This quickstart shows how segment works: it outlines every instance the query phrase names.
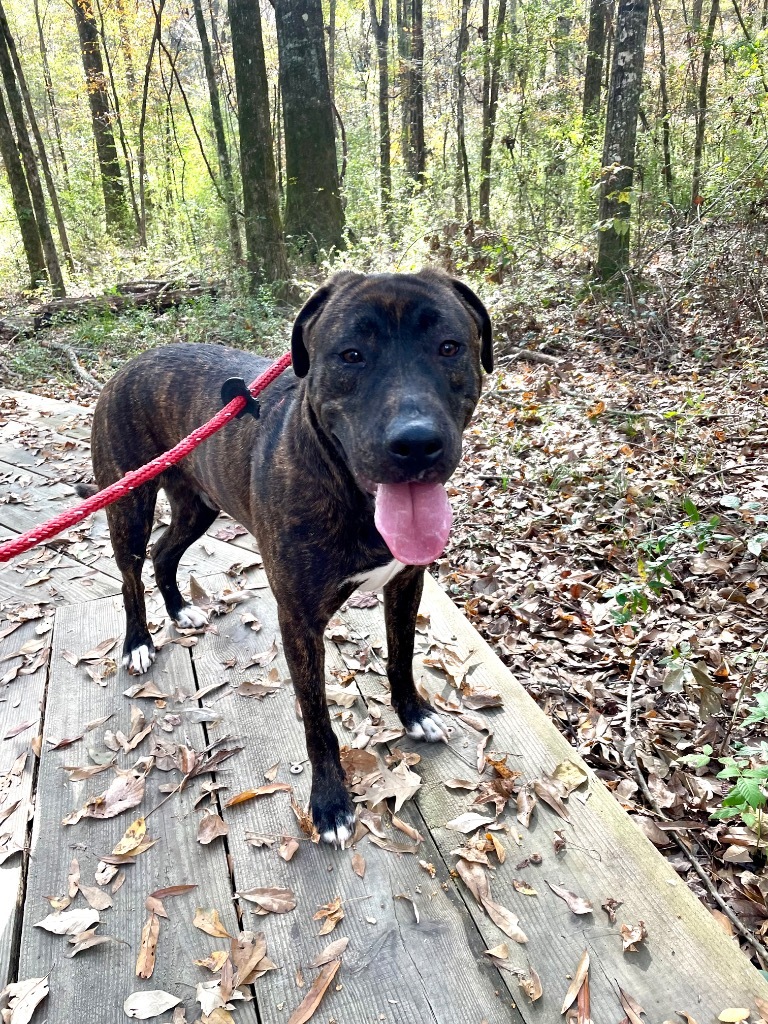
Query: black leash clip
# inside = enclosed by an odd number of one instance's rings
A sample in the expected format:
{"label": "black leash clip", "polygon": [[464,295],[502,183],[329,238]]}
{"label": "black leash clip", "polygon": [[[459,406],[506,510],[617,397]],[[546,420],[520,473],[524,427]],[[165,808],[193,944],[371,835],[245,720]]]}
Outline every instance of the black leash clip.
{"label": "black leash clip", "polygon": [[252,414],[256,420],[260,417],[260,403],[251,393],[246,383],[243,378],[231,377],[224,382],[221,389],[221,398],[224,405],[228,404],[234,399],[238,397],[244,398],[246,403],[240,412],[236,414],[236,418],[240,418],[247,414]]}

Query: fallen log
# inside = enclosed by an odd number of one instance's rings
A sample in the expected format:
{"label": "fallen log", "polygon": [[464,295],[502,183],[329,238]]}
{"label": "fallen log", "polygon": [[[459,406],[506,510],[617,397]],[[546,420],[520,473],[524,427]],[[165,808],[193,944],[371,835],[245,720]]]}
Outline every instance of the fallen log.
{"label": "fallen log", "polygon": [[141,307],[150,307],[160,311],[199,298],[218,295],[219,285],[212,283],[196,283],[183,287],[173,287],[173,282],[130,282],[118,286],[118,293],[99,296],[70,297],[52,300],[43,305],[32,314],[32,331],[38,331],[55,323],[70,322],[90,314],[101,312],[117,313]]}

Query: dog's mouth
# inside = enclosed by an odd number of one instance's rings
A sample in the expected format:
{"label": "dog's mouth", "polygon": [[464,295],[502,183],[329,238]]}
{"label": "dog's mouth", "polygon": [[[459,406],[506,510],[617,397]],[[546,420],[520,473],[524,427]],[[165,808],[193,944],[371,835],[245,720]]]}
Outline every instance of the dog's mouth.
{"label": "dog's mouth", "polygon": [[392,554],[398,561],[411,565],[428,565],[442,554],[449,538],[452,522],[452,511],[444,486],[439,483],[425,483],[417,482],[390,484],[373,484],[366,481],[365,486],[375,497],[374,522]]}

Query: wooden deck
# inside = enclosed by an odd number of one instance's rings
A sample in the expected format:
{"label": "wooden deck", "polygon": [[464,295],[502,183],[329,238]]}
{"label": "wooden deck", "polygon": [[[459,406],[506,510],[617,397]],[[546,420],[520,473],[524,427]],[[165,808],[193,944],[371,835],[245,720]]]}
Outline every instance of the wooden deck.
{"label": "wooden deck", "polygon": [[[540,800],[528,829],[518,823],[513,796],[494,833],[507,855],[503,864],[489,853],[491,898],[519,917],[527,944],[506,937],[456,874],[454,852],[467,838],[446,825],[467,810],[476,794],[444,785],[455,777],[476,782],[479,733],[453,715],[451,743],[432,747],[397,737],[370,749],[382,760],[394,749],[418,752],[421,786],[398,815],[424,838],[418,844],[383,815],[384,833],[408,854],[377,846],[365,829],[352,850],[336,851],[310,842],[301,832],[286,791],[225,807],[228,798],[272,780],[290,783],[299,806],[307,803],[310,778],[301,726],[280,645],[275,608],[250,537],[231,535],[232,522],[219,520],[182,563],[209,595],[238,591],[241,598],[202,635],[164,647],[148,676],[163,698],[125,695],[139,681],[119,669],[99,681],[73,661],[111,637],[122,643],[120,586],[102,514],[56,543],[0,568],[0,856],[15,849],[0,866],[0,983],[48,976],[50,992],[32,1021],[123,1023],[125,998],[136,991],[163,990],[180,999],[190,1022],[201,1017],[196,986],[222,977],[194,963],[229,947],[229,939],[212,937],[193,925],[197,907],[217,909],[226,932],[263,931],[268,957],[277,965],[244,990],[245,999],[211,1015],[211,1021],[287,1023],[320,972],[311,962],[333,939],[349,938],[339,970],[312,1019],[323,1024],[556,1022],[581,956],[588,950],[592,1021],[616,1024],[624,1018],[619,987],[643,1008],[648,1024],[682,1020],[711,1024],[726,1007],[748,1007],[757,1021],[756,998],[768,1001],[768,985],[593,774],[566,802],[571,825]],[[0,392],[0,538],[22,531],[73,500],[71,484],[88,465],[88,411],[18,393]],[[426,586],[416,671],[431,693],[454,694],[444,672],[422,665],[427,650],[469,660],[472,685],[499,690],[504,707],[479,712],[493,731],[487,749],[508,753],[508,765],[531,783],[564,761],[584,764],[433,580]],[[380,660],[383,623],[380,607],[343,609],[328,645],[328,673],[354,674],[355,704],[331,708],[342,745],[361,744],[350,727],[369,716],[394,725]],[[100,933],[115,939],[70,956],[68,939],[35,926],[53,910],[49,899],[71,895],[67,913],[99,900],[88,886],[101,889]],[[117,769],[132,769],[147,774],[143,801],[115,817],[62,824],[62,819],[110,786]],[[135,976],[148,896],[160,888],[194,884],[196,889],[165,899],[152,978]],[[94,778],[71,782],[63,766],[96,766],[136,728],[136,707],[154,724],[148,736]],[[156,844],[113,872],[102,861],[140,814]],[[242,749],[179,791],[178,746],[195,752]],[[234,894],[267,885],[293,890],[295,910],[256,916],[257,905]],[[201,846],[196,837],[206,807],[221,815],[229,833]],[[321,937],[317,909],[340,896],[344,915],[332,932]],[[643,921],[648,935],[637,951],[623,953],[620,925]],[[575,915],[547,884],[561,885],[591,902],[593,911]],[[148,572],[150,614],[163,638],[180,636],[165,622]],[[264,680],[271,671],[276,693],[259,698],[236,692],[240,683]],[[518,983],[533,967],[544,992],[533,1004]],[[278,853],[283,836],[296,836],[299,849],[288,863]],[[508,961],[498,968],[484,950],[508,944]],[[622,901],[614,924],[600,905],[610,898]],[[277,654],[267,665],[248,663],[276,646]],[[553,847],[554,830],[562,830],[567,845],[558,854]],[[256,848],[245,839],[256,832],[273,843]],[[366,861],[363,878],[352,867],[355,852]],[[82,892],[69,876],[76,858]],[[524,863],[538,852],[541,864]]]}

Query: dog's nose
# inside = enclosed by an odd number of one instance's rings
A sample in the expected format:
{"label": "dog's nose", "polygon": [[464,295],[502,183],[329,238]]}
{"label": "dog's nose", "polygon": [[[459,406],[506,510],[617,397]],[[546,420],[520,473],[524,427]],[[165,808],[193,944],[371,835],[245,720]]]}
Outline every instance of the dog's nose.
{"label": "dog's nose", "polygon": [[427,421],[419,420],[396,425],[387,438],[387,449],[398,465],[416,470],[428,468],[434,465],[443,453],[443,441],[433,424]]}

